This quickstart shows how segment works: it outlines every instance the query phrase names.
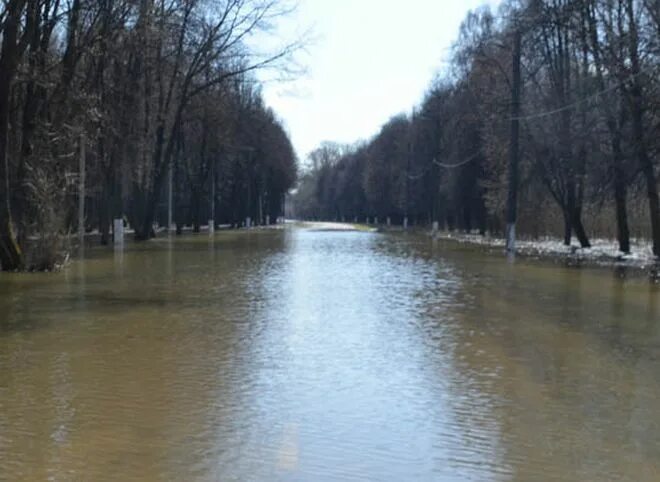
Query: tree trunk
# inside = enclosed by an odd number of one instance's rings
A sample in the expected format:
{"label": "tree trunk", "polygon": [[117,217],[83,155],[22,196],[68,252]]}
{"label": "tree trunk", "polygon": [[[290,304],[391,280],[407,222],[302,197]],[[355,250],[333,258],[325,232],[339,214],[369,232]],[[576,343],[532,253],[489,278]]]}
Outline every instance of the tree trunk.
{"label": "tree trunk", "polygon": [[201,200],[201,195],[198,190],[191,193],[191,216],[193,223],[193,233],[199,233],[201,228],[200,214]]}
{"label": "tree trunk", "polygon": [[571,245],[572,231],[572,220],[571,215],[567,208],[563,208],[564,230],[564,245],[569,246]]}
{"label": "tree trunk", "polygon": [[646,148],[643,144],[643,140],[641,116],[641,112],[637,114],[633,113],[634,136],[636,149],[636,155],[646,181],[647,194],[651,221],[651,227],[653,247],[653,252],[656,257],[660,257],[660,203],[656,178],[652,162]]}
{"label": "tree trunk", "polygon": [[9,105],[10,79],[0,63],[0,267],[4,270],[16,270],[24,268],[24,257],[14,231],[10,199],[11,195],[10,188],[8,150],[9,112]]}
{"label": "tree trunk", "polygon": [[0,268],[4,270],[18,270],[24,268],[24,256],[17,239],[14,229],[11,206],[9,148],[9,135],[10,103],[12,84],[19,59],[19,50],[17,44],[20,19],[26,1],[11,1],[6,7],[6,14],[2,39],[2,47],[0,51]]}
{"label": "tree trunk", "polygon": [[100,244],[104,246],[109,244],[110,240],[110,220],[109,197],[105,191],[101,198],[99,207],[98,205],[99,213],[99,224],[100,240]]}
{"label": "tree trunk", "polygon": [[578,204],[573,211],[573,217],[572,222],[576,236],[578,239],[582,248],[587,248],[591,247],[591,245],[586,234],[582,221],[581,216],[581,210]]}
{"label": "tree trunk", "polygon": [[612,139],[614,175],[614,189],[616,210],[617,230],[617,237],[619,245],[619,250],[624,253],[630,253],[630,233],[628,223],[626,200],[627,195],[626,176],[623,166],[623,154],[621,148],[619,135],[618,134]]}
{"label": "tree trunk", "polygon": [[573,219],[572,221],[575,233],[580,243],[582,248],[587,248],[591,247],[587,234],[582,221],[582,212],[584,197],[584,186],[586,175],[586,149],[583,145],[578,156],[577,177],[576,188],[575,205],[573,209]]}
{"label": "tree trunk", "polygon": [[632,84],[630,94],[632,121],[632,136],[636,157],[645,178],[646,184],[652,235],[653,252],[656,257],[660,257],[660,202],[654,166],[646,145],[644,132],[643,105],[643,91],[640,76],[640,67],[637,25],[635,17],[633,1],[628,0],[626,6],[629,24],[629,36],[628,34],[630,56]]}
{"label": "tree trunk", "polygon": [[160,197],[163,183],[172,165],[172,161],[179,134],[184,106],[182,102],[178,107],[169,133],[169,137],[165,141],[165,125],[161,123],[156,130],[156,141],[153,159],[155,174],[151,188],[146,194],[146,207],[141,225],[142,227],[139,236],[136,226],[136,240],[140,241],[149,239],[156,236],[152,227]]}
{"label": "tree trunk", "polygon": [[[627,212],[627,178],[624,166],[624,156],[622,148],[622,130],[625,120],[624,109],[620,108],[619,122],[616,121],[614,112],[609,99],[605,99],[601,104],[606,116],[606,124],[611,138],[612,160],[612,166],[614,177],[614,195],[616,211],[617,235],[620,251],[624,253],[630,253],[630,235]],[[606,86],[603,74],[603,66],[600,43],[598,37],[598,29],[594,5],[586,5],[585,14],[589,27],[589,36],[599,88],[604,91]]]}

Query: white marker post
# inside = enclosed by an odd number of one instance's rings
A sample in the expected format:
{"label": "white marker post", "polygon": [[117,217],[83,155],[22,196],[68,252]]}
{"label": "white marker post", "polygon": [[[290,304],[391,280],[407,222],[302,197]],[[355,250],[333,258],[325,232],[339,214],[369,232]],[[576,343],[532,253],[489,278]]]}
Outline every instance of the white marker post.
{"label": "white marker post", "polygon": [[114,244],[115,246],[122,245],[124,241],[124,226],[123,219],[119,218],[118,219],[114,219],[113,224],[113,228]]}

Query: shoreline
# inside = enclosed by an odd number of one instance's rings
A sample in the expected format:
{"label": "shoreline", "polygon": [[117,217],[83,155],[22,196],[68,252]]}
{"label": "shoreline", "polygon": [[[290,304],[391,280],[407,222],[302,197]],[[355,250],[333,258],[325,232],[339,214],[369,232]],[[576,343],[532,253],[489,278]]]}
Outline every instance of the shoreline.
{"label": "shoreline", "polygon": [[[518,239],[516,243],[516,256],[527,259],[560,263],[570,267],[590,267],[616,269],[625,269],[646,274],[655,282],[660,282],[660,259],[653,256],[651,243],[647,240],[631,239],[631,253],[625,254],[618,250],[617,240],[596,238],[591,240],[591,248],[582,248],[576,244],[567,247],[560,238],[545,237],[536,240]],[[426,227],[411,227],[406,231],[400,226],[373,225],[346,223],[324,223],[304,222],[301,224],[328,224],[350,226],[346,230],[401,234],[406,232],[424,235],[433,239],[481,249],[489,254],[505,255],[505,239],[484,235],[441,231],[434,233]]]}
{"label": "shoreline", "polygon": [[[649,276],[652,281],[660,284],[660,259],[655,257],[652,252],[651,243],[645,240],[631,240],[631,254],[620,253],[616,240],[593,239],[591,248],[582,248],[578,245],[564,246],[562,239],[546,237],[535,240],[519,239],[516,244],[516,256],[526,259],[551,262],[570,267],[589,267],[628,270]],[[282,229],[293,225],[309,231],[346,233],[353,232],[395,234],[403,234],[407,233],[426,236],[436,241],[441,241],[480,250],[490,255],[504,256],[505,240],[493,236],[442,231],[434,233],[426,227],[411,227],[406,231],[400,226],[393,226],[356,223],[288,220],[281,224],[234,229],[238,232],[261,231]],[[191,229],[184,229],[184,235],[208,233],[208,226],[201,226],[200,233],[193,233]],[[57,264],[56,271],[66,266],[71,258],[70,253],[62,262]],[[86,233],[85,239],[87,247],[92,239],[97,237],[98,233]],[[232,231],[229,226],[217,226],[215,232]],[[166,233],[166,229],[160,229],[157,234]],[[163,237],[158,235],[155,239]]]}
{"label": "shoreline", "polygon": [[[623,268],[646,273],[656,282],[660,281],[660,260],[653,255],[650,243],[645,241],[631,240],[632,248],[631,253],[625,254],[619,251],[616,240],[593,239],[591,248],[582,248],[578,245],[565,246],[562,240],[547,237],[536,240],[519,239],[516,244],[516,255],[524,258],[557,262],[561,262],[568,266],[584,266],[616,269]],[[505,243],[504,239],[472,234],[441,232],[435,234],[425,230],[425,234],[435,239],[483,249],[493,254],[504,254]]]}
{"label": "shoreline", "polygon": [[[617,240],[597,238],[591,239],[591,248],[583,248],[576,244],[567,247],[560,238],[545,237],[534,240],[528,239],[518,239],[516,243],[516,255],[522,258],[556,262],[560,262],[568,266],[580,266],[610,268],[614,269],[623,268],[646,273],[654,280],[660,281],[660,259],[653,255],[651,241],[635,239],[631,239],[631,253],[625,254],[618,250]],[[445,231],[432,232],[426,227],[411,227],[406,231],[402,226],[395,226],[340,222],[292,221],[310,230],[329,231],[355,231],[400,234],[407,232],[427,236],[433,239],[481,249],[491,254],[504,255],[505,239],[488,235],[470,234]]]}

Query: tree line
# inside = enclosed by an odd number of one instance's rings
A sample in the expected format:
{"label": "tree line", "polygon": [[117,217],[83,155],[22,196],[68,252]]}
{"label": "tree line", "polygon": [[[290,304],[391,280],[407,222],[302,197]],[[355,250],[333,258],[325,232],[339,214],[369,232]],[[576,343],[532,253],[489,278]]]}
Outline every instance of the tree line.
{"label": "tree line", "polygon": [[397,223],[438,223],[446,228],[504,235],[507,226],[506,207],[512,193],[518,212],[518,230],[525,236],[561,235],[568,246],[574,236],[584,248],[590,246],[590,235],[616,236],[621,252],[630,253],[632,237],[651,239],[655,256],[660,256],[660,208],[658,196],[658,167],[660,146],[660,0],[508,0],[494,13],[486,7],[470,12],[462,24],[448,68],[435,80],[411,115],[400,114],[390,119],[372,139],[348,147],[327,142],[312,153],[293,200],[296,215],[305,218],[390,220]]}
{"label": "tree line", "polygon": [[[258,223],[282,215],[283,197],[296,179],[296,159],[289,137],[275,114],[265,105],[254,73],[264,68],[286,72],[299,41],[286,44],[272,40],[272,22],[291,11],[284,1],[234,0],[3,0],[0,10],[0,266],[5,270],[51,268],[59,257],[72,230],[98,230],[102,244],[112,240],[111,220],[124,217],[134,230],[137,241],[154,237],[154,225],[175,222],[178,233],[185,225],[197,230],[213,216],[213,222],[238,225],[249,216]],[[78,205],[83,208],[83,226],[79,226]],[[260,44],[277,45],[262,52]]]}

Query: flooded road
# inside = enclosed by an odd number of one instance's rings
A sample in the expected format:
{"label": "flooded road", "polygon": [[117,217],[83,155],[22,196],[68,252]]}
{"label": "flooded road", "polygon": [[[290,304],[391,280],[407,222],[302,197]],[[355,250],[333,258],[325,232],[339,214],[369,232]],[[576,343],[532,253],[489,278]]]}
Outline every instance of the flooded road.
{"label": "flooded road", "polygon": [[623,281],[608,270],[569,269],[524,261],[509,266],[504,259],[414,235],[319,231],[292,228],[250,233],[224,232],[127,246],[125,252],[95,250],[87,261],[74,263],[61,274],[0,275],[0,480],[531,480],[659,480],[660,471],[660,290],[643,279]]}

